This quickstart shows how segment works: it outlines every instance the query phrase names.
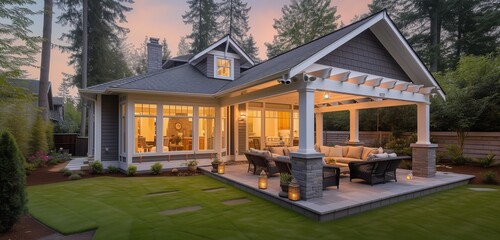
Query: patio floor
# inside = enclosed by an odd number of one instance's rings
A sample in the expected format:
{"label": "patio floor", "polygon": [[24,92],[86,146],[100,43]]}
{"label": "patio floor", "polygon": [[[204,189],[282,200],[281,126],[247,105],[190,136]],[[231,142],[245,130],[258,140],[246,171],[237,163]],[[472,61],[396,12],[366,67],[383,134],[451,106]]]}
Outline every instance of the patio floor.
{"label": "patio floor", "polygon": [[385,184],[378,184],[373,186],[363,183],[359,178],[349,182],[349,176],[341,176],[340,188],[330,187],[322,192],[324,197],[305,201],[301,200],[296,202],[277,196],[280,190],[279,181],[279,174],[269,178],[268,189],[262,190],[257,188],[258,175],[247,173],[247,164],[241,164],[239,165],[226,165],[225,174],[210,173],[211,167],[198,167],[207,175],[268,200],[282,206],[293,210],[313,219],[320,221],[329,221],[366,211],[387,205],[441,191],[467,184],[473,176],[453,173],[437,172],[435,177],[431,178],[426,178],[414,177],[410,180],[405,180],[409,170],[397,169],[397,176],[398,182],[389,182]]}

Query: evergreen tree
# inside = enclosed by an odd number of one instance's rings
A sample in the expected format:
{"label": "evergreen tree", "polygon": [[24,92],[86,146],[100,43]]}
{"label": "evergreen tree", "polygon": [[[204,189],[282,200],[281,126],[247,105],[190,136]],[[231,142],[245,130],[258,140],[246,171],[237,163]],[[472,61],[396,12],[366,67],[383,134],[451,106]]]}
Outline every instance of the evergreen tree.
{"label": "evergreen tree", "polygon": [[259,53],[257,52],[259,51],[257,47],[256,48],[256,43],[252,35],[250,35],[243,43],[241,46],[246,53],[254,60],[258,61],[262,61],[257,57]]}
{"label": "evergreen tree", "polygon": [[187,37],[186,36],[182,36],[180,39],[178,46],[178,49],[177,56],[186,55],[190,53],[190,44],[186,41]]}
{"label": "evergreen tree", "polygon": [[62,97],[64,100],[65,103],[67,99],[67,98],[71,98],[70,91],[72,84],[68,78],[64,78],[62,82],[58,89],[58,96]]}
{"label": "evergreen tree", "polygon": [[9,231],[23,213],[25,212],[27,199],[25,189],[25,173],[23,164],[24,160],[18,148],[14,137],[9,133],[3,132],[0,137],[0,213],[0,232],[5,232]]}
{"label": "evergreen tree", "polygon": [[41,57],[40,75],[39,82],[38,105],[41,110],[42,117],[45,121],[49,121],[49,100],[46,92],[49,88],[49,77],[51,48],[52,22],[52,14],[53,0],[44,0],[44,9],[43,32],[43,37]]}
{"label": "evergreen tree", "polygon": [[[116,22],[126,22],[125,13],[133,9],[125,5],[133,3],[133,0],[89,0],[88,11],[88,33],[89,37],[88,42],[88,77],[89,81],[87,85],[90,86],[132,75],[126,64],[124,54],[121,50],[122,46],[122,41],[120,37],[125,35],[129,30],[120,26]],[[74,85],[81,87],[81,61],[82,47],[82,13],[80,0],[60,0],[56,3],[63,12],[58,18],[57,22],[63,25],[73,27],[68,33],[63,33],[61,38],[68,41],[70,45],[62,48],[63,51],[71,53],[69,64],[75,67],[76,73],[74,76],[70,76]]]}
{"label": "evergreen tree", "polygon": [[248,13],[252,8],[247,6],[249,4],[244,3],[240,0],[222,0],[219,4],[218,14],[221,19],[220,25],[222,30],[222,34],[231,34],[232,38],[236,40],[238,44],[243,45],[246,40],[247,33],[250,28],[248,23],[249,19]]}
{"label": "evergreen tree", "polygon": [[192,40],[192,44],[190,50],[191,53],[196,53],[200,52],[214,42],[219,35],[219,27],[216,20],[217,18],[217,4],[212,0],[186,0],[189,5],[189,11],[182,15],[184,23],[192,25],[192,33],[186,37]]}
{"label": "evergreen tree", "polygon": [[171,51],[169,50],[167,42],[165,38],[164,38],[162,42],[162,60],[166,60],[172,57],[171,55]]}
{"label": "evergreen tree", "polygon": [[47,135],[46,125],[39,113],[37,114],[31,130],[30,151],[30,155],[34,154],[39,151],[41,151],[47,153],[49,148],[47,140]]}
{"label": "evergreen tree", "polygon": [[7,77],[17,77],[23,73],[20,67],[27,66],[34,66],[35,60],[34,56],[39,52],[39,48],[38,44],[42,38],[31,36],[32,32],[29,28],[34,22],[29,17],[36,14],[28,7],[36,2],[32,0],[2,0],[0,3],[0,60],[0,75],[3,75]]}
{"label": "evergreen tree", "polygon": [[282,9],[283,16],[279,19],[275,19],[273,26],[277,31],[277,35],[274,36],[272,43],[265,43],[267,50],[267,55],[269,58],[306,43],[331,32],[337,28],[337,24],[335,22],[341,17],[335,15],[337,10],[335,6],[330,6],[330,0],[292,0],[291,5],[285,5]]}

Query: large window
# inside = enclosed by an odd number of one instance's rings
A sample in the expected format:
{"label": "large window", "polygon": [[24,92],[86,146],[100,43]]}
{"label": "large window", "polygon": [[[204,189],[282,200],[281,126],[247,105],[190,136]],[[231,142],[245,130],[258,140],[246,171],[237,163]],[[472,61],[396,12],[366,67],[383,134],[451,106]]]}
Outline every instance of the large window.
{"label": "large window", "polygon": [[293,113],[293,140],[292,145],[294,146],[298,146],[299,144],[299,130],[298,132],[299,126],[299,114],[297,110],[296,109]]}
{"label": "large window", "polygon": [[247,113],[247,122],[249,143],[249,147],[252,148],[261,149],[262,124],[262,121],[261,110],[249,110]]}
{"label": "large window", "polygon": [[216,77],[228,78],[232,78],[231,70],[233,61],[234,60],[220,57],[215,57],[216,63],[215,65],[216,69]]}
{"label": "large window", "polygon": [[222,149],[226,149],[227,147],[227,126],[226,128],[227,122],[226,124],[227,118],[227,108],[221,108],[221,135]]}
{"label": "large window", "polygon": [[266,142],[266,146],[284,146],[282,145],[290,146],[291,144],[290,138],[291,134],[291,112],[287,111],[265,111],[265,128]]}
{"label": "large window", "polygon": [[135,153],[146,152],[152,152],[156,151],[156,128],[157,108],[156,104],[134,104],[135,126]]}
{"label": "large window", "polygon": [[199,113],[198,111],[199,119],[199,127],[198,131],[199,139],[199,150],[214,150],[215,118],[215,107],[199,107]]}
{"label": "large window", "polygon": [[181,151],[192,150],[193,136],[193,106],[179,105],[163,105],[163,152],[172,151]]}

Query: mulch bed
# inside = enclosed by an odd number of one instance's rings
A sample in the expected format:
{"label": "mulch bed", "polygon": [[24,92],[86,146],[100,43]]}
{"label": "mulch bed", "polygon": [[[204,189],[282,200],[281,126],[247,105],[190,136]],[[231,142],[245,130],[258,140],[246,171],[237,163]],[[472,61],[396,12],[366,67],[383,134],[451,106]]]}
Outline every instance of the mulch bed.
{"label": "mulch bed", "polygon": [[[0,234],[0,240],[6,239],[18,240],[16,239],[29,240],[34,240],[54,234],[56,232],[42,224],[28,215],[21,217],[18,223],[14,225],[13,229],[7,233]],[[32,172],[27,177],[27,186],[31,186],[68,181],[68,178],[58,171],[65,167],[67,163],[62,163],[54,166],[48,166],[39,168]],[[500,166],[496,166],[488,168],[484,168],[476,166],[465,165],[463,166],[458,166],[438,167],[437,170],[440,171],[467,174],[476,176],[471,182],[471,184],[481,184],[485,173],[489,171],[496,171],[497,181],[500,177]],[[184,176],[197,175],[201,174],[200,172],[190,173],[184,170],[180,170],[177,174],[170,171],[165,171],[158,175],[153,175],[145,173],[135,175],[138,177],[161,177]],[[93,175],[86,172],[83,178],[91,178],[103,176],[120,177],[128,177],[122,173],[115,173],[111,174],[107,173],[98,175]],[[63,239],[71,240],[76,238],[68,236]]]}

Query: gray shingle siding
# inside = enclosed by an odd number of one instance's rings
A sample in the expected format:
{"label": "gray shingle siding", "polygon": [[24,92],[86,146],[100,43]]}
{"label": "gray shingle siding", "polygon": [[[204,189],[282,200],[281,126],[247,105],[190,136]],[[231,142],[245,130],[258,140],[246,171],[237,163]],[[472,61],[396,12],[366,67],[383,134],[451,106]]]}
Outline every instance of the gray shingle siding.
{"label": "gray shingle siding", "polygon": [[214,76],[214,55],[208,54],[207,57],[207,61],[206,59],[207,65],[207,69],[206,73],[207,77],[213,78]]}
{"label": "gray shingle siding", "polygon": [[[114,95],[102,95],[101,112],[101,154],[101,161],[118,161],[118,148],[119,122],[118,124],[119,117],[118,112],[119,108],[118,103],[119,103],[118,96]],[[105,149],[108,148],[108,151]]]}
{"label": "gray shingle siding", "polygon": [[207,69],[207,59],[203,59],[203,60],[196,64],[195,67],[203,73],[207,74],[208,77],[207,71],[208,67]]}
{"label": "gray shingle siding", "polygon": [[406,81],[411,81],[404,71],[385,48],[370,30],[366,30],[328,55],[319,60],[318,63],[341,68],[368,73],[380,76]]}
{"label": "gray shingle siding", "polygon": [[240,77],[240,61],[242,60],[238,59],[234,59],[234,67],[233,65],[234,71],[234,79],[236,79]]}

